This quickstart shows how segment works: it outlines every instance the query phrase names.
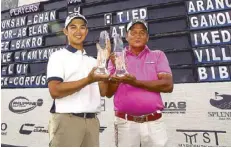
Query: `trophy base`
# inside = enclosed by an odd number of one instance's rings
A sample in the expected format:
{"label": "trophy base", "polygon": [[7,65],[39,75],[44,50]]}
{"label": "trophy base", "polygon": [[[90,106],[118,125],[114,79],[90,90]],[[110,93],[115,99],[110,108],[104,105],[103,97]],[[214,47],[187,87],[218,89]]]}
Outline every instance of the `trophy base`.
{"label": "trophy base", "polygon": [[121,77],[125,76],[126,73],[127,75],[127,71],[125,70],[116,70],[116,76]]}
{"label": "trophy base", "polygon": [[108,74],[108,72],[106,68],[99,68],[99,67],[95,70],[95,74],[100,74],[105,75],[103,74]]}

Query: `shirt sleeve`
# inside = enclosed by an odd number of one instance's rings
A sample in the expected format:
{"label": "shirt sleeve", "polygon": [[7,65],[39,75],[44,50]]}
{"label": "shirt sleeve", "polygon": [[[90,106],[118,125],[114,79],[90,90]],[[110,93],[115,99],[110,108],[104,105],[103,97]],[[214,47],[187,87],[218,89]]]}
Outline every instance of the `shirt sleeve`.
{"label": "shirt sleeve", "polygon": [[63,65],[59,57],[58,59],[57,56],[53,54],[52,54],[49,59],[47,67],[47,81],[48,83],[53,80],[57,80],[63,82],[64,80],[64,72]]}
{"label": "shirt sleeve", "polygon": [[113,65],[111,60],[109,60],[108,65],[108,70],[110,75],[113,75],[115,73],[115,69],[116,70],[114,65]]}
{"label": "shirt sleeve", "polygon": [[171,68],[170,68],[168,60],[164,52],[163,51],[159,51],[159,56],[157,62],[157,69],[156,67],[157,73],[168,73],[172,74]]}

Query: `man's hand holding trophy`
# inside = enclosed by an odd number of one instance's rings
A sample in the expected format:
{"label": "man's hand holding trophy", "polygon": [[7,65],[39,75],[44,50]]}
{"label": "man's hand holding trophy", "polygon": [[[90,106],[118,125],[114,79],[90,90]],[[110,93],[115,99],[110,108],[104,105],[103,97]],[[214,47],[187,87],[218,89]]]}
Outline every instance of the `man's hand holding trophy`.
{"label": "man's hand holding trophy", "polygon": [[[97,67],[95,71],[95,74],[99,76],[108,77],[110,81],[112,81],[130,83],[135,80],[135,77],[128,74],[126,67],[125,52],[123,41],[120,35],[116,34],[113,38],[113,42],[114,48],[113,47],[113,52],[111,55],[111,44],[109,36],[109,35],[106,30],[102,31],[101,31],[98,44],[97,42],[96,44],[97,50]],[[115,68],[115,73],[111,75],[109,75],[109,73],[107,69],[107,60],[110,58]]]}

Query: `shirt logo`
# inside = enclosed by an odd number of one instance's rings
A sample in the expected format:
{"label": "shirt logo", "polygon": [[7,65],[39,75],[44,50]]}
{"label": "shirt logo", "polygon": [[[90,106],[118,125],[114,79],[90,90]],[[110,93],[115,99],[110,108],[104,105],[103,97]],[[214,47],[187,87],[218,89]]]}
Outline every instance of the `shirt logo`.
{"label": "shirt logo", "polygon": [[154,64],[156,63],[152,61],[149,61],[145,62],[145,64]]}

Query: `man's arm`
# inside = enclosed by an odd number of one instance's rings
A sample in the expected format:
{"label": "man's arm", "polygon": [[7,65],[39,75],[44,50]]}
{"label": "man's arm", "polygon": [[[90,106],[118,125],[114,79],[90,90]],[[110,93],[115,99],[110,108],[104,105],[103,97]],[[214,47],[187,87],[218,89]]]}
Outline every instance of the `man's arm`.
{"label": "man's arm", "polygon": [[132,85],[137,87],[142,88],[149,91],[160,92],[172,92],[173,90],[173,80],[171,72],[171,68],[170,68],[168,60],[164,52],[159,50],[157,50],[153,52],[153,54],[158,55],[157,63],[156,64],[156,68],[158,80],[152,81],[143,81],[135,80],[133,84]]}
{"label": "man's arm", "polygon": [[106,97],[110,98],[114,95],[117,90],[119,86],[119,83],[111,81],[109,82],[108,83],[108,87],[106,95]]}
{"label": "man's arm", "polygon": [[148,91],[155,92],[162,92],[169,93],[173,91],[173,81],[172,76],[171,74],[162,73],[158,74],[158,80],[148,81],[144,81],[136,80],[132,83],[130,84],[136,87],[144,89]]}
{"label": "man's arm", "polygon": [[89,84],[99,81],[103,81],[108,79],[108,76],[104,75],[95,75],[94,72],[96,69],[97,68],[93,68],[92,70],[86,78],[81,79],[77,81],[67,82],[63,82],[55,80],[50,81],[48,84],[49,90],[52,97],[54,99],[62,98],[72,94],[79,91],[83,88]]}
{"label": "man's arm", "polygon": [[100,81],[99,83],[98,81],[98,84],[100,92],[101,97],[105,97],[107,92],[108,87],[108,83],[104,81]]}
{"label": "man's arm", "polygon": [[65,97],[79,91],[83,88],[89,84],[90,84],[90,80],[88,78],[85,78],[81,79],[77,81],[67,82],[63,82],[55,80],[50,81],[48,84],[49,91],[53,99],[57,99]]}
{"label": "man's arm", "polygon": [[172,75],[167,73],[159,73],[158,76],[158,80],[146,81],[141,80],[137,80],[135,77],[129,74],[126,75],[122,77],[114,77],[114,81],[115,81],[132,85],[132,86],[147,90],[147,91],[156,92],[172,92],[173,90],[173,84]]}

